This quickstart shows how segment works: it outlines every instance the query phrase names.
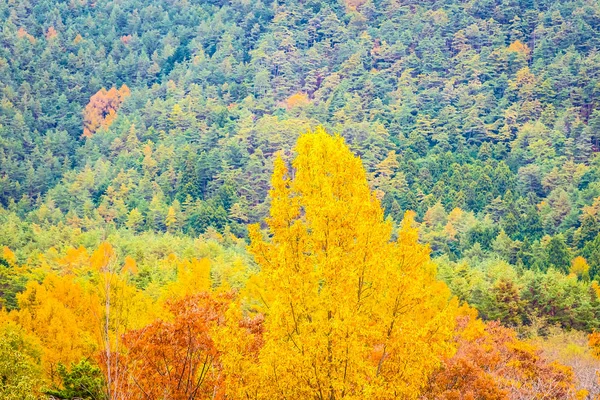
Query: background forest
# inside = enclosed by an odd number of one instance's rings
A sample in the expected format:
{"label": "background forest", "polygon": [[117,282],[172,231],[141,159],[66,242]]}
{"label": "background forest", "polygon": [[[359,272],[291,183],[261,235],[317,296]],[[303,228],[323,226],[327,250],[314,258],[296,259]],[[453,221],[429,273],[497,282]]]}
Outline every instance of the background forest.
{"label": "background forest", "polygon": [[[128,269],[128,287],[156,299],[203,259],[210,259],[210,286],[240,289],[259,267],[248,251],[248,224],[265,223],[271,205],[268,197],[276,152],[289,162],[299,135],[320,126],[339,134],[363,163],[367,178],[393,228],[395,239],[406,210],[415,211],[420,243],[429,244],[439,275],[459,301],[475,308],[481,318],[515,329],[517,337],[538,343],[548,357],[573,367],[580,386],[598,394],[594,373],[598,368],[586,336],[600,328],[600,31],[600,4],[594,0],[441,0],[437,1],[371,0],[322,1],[116,0],[0,0],[0,248],[0,299],[5,310],[18,313],[32,306],[24,295],[57,276],[78,270],[109,242],[111,259]],[[53,370],[49,379],[63,389],[70,372],[63,364],[63,374]],[[0,351],[14,344],[8,333]]]}

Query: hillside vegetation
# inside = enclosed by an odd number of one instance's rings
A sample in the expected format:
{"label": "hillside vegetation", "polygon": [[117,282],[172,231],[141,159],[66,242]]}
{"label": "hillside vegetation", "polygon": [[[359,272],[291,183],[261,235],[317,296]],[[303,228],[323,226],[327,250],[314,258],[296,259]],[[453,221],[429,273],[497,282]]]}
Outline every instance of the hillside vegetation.
{"label": "hillside vegetation", "polygon": [[[0,0],[0,305],[0,374],[11,382],[0,388],[0,400],[41,397],[112,399],[271,398],[353,398],[510,399],[533,398],[548,389],[546,398],[592,398],[600,393],[597,381],[600,317],[600,4],[594,0],[344,0],[228,0]],[[184,343],[195,343],[188,360],[194,367],[163,378],[183,358]],[[144,357],[164,358],[166,371],[143,369]],[[362,306],[362,285],[374,295]],[[362,261],[369,272],[365,278],[355,270]],[[187,329],[196,336],[170,340]],[[401,287],[405,297],[390,305]]]}

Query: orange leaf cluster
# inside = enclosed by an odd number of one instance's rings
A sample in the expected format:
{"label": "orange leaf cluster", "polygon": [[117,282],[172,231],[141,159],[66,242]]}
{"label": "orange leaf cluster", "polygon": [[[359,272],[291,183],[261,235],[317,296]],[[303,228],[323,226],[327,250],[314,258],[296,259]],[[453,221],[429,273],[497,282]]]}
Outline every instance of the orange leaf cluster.
{"label": "orange leaf cluster", "polygon": [[53,26],[49,27],[45,35],[47,40],[50,40],[56,38],[58,34],[57,33],[57,32]]}
{"label": "orange leaf cluster", "polygon": [[[462,337],[458,340],[457,354],[446,360],[440,370],[432,376],[424,398],[431,399],[464,400],[479,399],[534,398],[543,392],[545,399],[566,399],[575,397],[575,390],[573,384],[573,372],[570,368],[554,363],[549,363],[542,358],[539,351],[533,346],[517,339],[515,331],[501,326],[498,322],[491,322],[486,325],[483,334],[473,340]],[[458,323],[464,327],[466,319]]]}
{"label": "orange leaf cluster", "polygon": [[20,27],[17,32],[17,37],[20,38],[26,38],[33,44],[36,42],[35,38],[24,29],[26,28]]}
{"label": "orange leaf cluster", "polygon": [[223,329],[226,312],[233,298],[232,294],[227,293],[216,295],[201,293],[167,304],[174,317],[171,321],[159,320],[142,329],[131,331],[122,336],[128,351],[123,361],[130,381],[125,390],[127,399],[160,399],[165,398],[176,400],[203,398],[223,399],[225,395],[224,374],[220,359],[221,353],[217,347],[213,336],[215,329]]}
{"label": "orange leaf cluster", "polygon": [[595,332],[589,335],[589,345],[592,349],[594,356],[600,359],[600,332]]}
{"label": "orange leaf cluster", "polygon": [[285,101],[285,105],[288,110],[293,108],[306,106],[306,105],[310,104],[310,101],[306,93],[299,92],[292,95]]}
{"label": "orange leaf cluster", "polygon": [[517,53],[521,55],[526,59],[529,57],[530,51],[529,47],[525,44],[518,40],[514,41],[516,42],[510,43],[512,44],[508,47],[508,51]]}
{"label": "orange leaf cluster", "polygon": [[99,128],[106,128],[110,126],[116,117],[116,113],[121,105],[125,98],[129,97],[130,91],[128,87],[124,83],[119,90],[114,87],[107,91],[103,88],[90,98],[90,101],[84,111],[84,128],[82,137],[91,137]]}

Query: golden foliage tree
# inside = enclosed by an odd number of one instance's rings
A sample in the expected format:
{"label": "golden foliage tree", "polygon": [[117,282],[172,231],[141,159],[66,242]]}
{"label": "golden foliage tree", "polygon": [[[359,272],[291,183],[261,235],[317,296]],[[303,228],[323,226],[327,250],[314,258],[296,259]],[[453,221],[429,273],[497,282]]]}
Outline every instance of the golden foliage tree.
{"label": "golden foliage tree", "polygon": [[[104,241],[93,253],[90,259],[90,265],[95,284],[91,289],[99,304],[98,310],[92,314],[95,319],[93,324],[97,329],[97,338],[100,348],[99,357],[99,363],[106,379],[107,396],[109,400],[126,399],[123,390],[127,383],[124,370],[121,365],[122,361],[121,353],[123,348],[121,339],[123,334],[129,330],[138,329],[147,325],[157,317],[151,299],[128,283],[122,271],[123,267],[117,262],[117,258],[114,248],[108,243]],[[127,269],[131,273],[131,264]]]}
{"label": "golden foliage tree", "polygon": [[531,52],[531,51],[527,45],[522,43],[520,40],[516,40],[515,42],[511,43],[508,47],[508,51],[516,53],[523,57],[524,59],[528,59]]}
{"label": "golden foliage tree", "polygon": [[84,110],[84,128],[82,137],[91,137],[98,129],[110,126],[116,117],[116,113],[124,99],[130,96],[130,90],[126,85],[122,85],[120,89],[112,88],[109,91],[103,88],[91,97],[90,101]]}
{"label": "golden foliage tree", "polygon": [[300,92],[299,92],[292,95],[288,98],[286,99],[285,104],[285,105],[288,110],[297,107],[303,107],[309,104],[310,104],[310,99],[309,99],[307,94]]}
{"label": "golden foliage tree", "polygon": [[230,387],[233,397],[265,398],[394,398],[415,399],[431,373],[439,364],[442,357],[453,353],[451,340],[457,307],[446,286],[435,278],[435,266],[430,260],[428,247],[418,244],[412,214],[407,213],[396,241],[392,241],[392,223],[385,220],[379,202],[369,188],[361,161],[352,154],[341,138],[328,135],[321,127],[302,136],[296,145],[296,155],[290,172],[281,158],[276,159],[272,183],[268,238],[264,238],[256,224],[250,228],[251,250],[262,271],[249,283],[264,313],[264,343],[255,366],[246,370],[253,378],[243,377]]}
{"label": "golden foliage tree", "polygon": [[58,260],[62,275],[48,273],[41,282],[29,281],[24,292],[17,295],[19,310],[12,311],[8,317],[19,324],[25,332],[38,338],[41,345],[41,364],[45,378],[55,383],[59,364],[68,365],[98,356],[100,365],[107,379],[108,398],[118,399],[122,378],[119,367],[120,337],[126,330],[139,328],[150,323],[157,315],[151,299],[126,281],[126,275],[136,272],[135,261],[126,257],[124,266],[117,262],[115,251],[109,243],[103,243],[90,256],[84,247],[67,250],[66,255]]}
{"label": "golden foliage tree", "polygon": [[93,314],[99,312],[97,300],[92,296],[88,295],[79,283],[74,280],[72,276],[60,276],[49,273],[41,283],[33,281],[28,284],[26,290],[17,296],[20,310],[11,312],[10,317],[15,321],[29,334],[35,335],[40,340],[43,350],[41,361],[45,376],[51,380],[56,379],[57,368],[60,363],[66,364],[73,363],[92,356],[98,348],[96,338],[94,333],[96,324]]}
{"label": "golden foliage tree", "polygon": [[580,279],[588,280],[590,279],[589,275],[589,271],[590,267],[585,258],[581,256],[576,256],[571,262],[570,273],[574,274]]}
{"label": "golden foliage tree", "polygon": [[176,268],[177,274],[177,279],[164,286],[162,293],[162,300],[178,300],[190,295],[208,291],[211,289],[210,268],[210,263],[208,259],[187,259],[181,260],[174,258],[172,261]]}

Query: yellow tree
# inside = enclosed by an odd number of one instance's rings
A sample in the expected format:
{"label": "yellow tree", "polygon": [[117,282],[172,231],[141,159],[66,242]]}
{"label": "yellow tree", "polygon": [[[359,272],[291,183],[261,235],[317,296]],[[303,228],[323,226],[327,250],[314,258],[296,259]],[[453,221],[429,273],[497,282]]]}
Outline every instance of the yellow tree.
{"label": "yellow tree", "polygon": [[263,237],[257,225],[250,228],[250,250],[262,269],[249,284],[264,315],[264,343],[255,366],[246,370],[252,377],[236,375],[236,380],[229,382],[230,395],[237,398],[337,399],[342,398],[392,398],[415,399],[442,357],[453,353],[451,339],[457,308],[446,286],[436,280],[434,264],[430,260],[428,248],[418,244],[412,214],[406,214],[397,241],[392,241],[392,223],[385,220],[379,202],[368,186],[361,160],[353,155],[340,137],[332,137],[319,127],[316,132],[303,135],[298,141],[292,171],[288,171],[282,158],[276,160],[272,183],[268,238]]}
{"label": "yellow tree", "polygon": [[[126,384],[126,377],[127,371],[121,360],[121,353],[124,349],[121,340],[123,334],[129,330],[138,329],[147,325],[155,319],[157,314],[150,298],[126,282],[126,274],[122,273],[123,268],[118,262],[114,248],[108,243],[104,241],[93,253],[90,259],[90,271],[92,275],[92,282],[91,293],[97,298],[99,305],[98,309],[91,313],[95,321],[92,325],[96,328],[97,340],[100,349],[99,362],[106,379],[106,395],[109,400],[126,399],[123,389]],[[132,272],[132,260],[126,260],[127,271]]]}
{"label": "yellow tree", "polygon": [[104,242],[90,257],[85,248],[69,249],[64,257],[58,260],[63,276],[52,273],[47,274],[41,283],[32,280],[27,285],[25,291],[17,295],[19,309],[11,312],[8,316],[22,327],[24,331],[39,338],[42,349],[41,363],[45,377],[56,384],[59,364],[69,365],[84,359],[93,358],[100,350],[99,361],[107,378],[107,392],[109,400],[121,398],[120,389],[125,371],[120,366],[119,353],[121,349],[120,337],[126,330],[139,328],[150,323],[158,314],[149,297],[126,282],[126,276],[136,271],[134,259],[126,258],[123,268],[118,262],[114,250],[110,244]]}
{"label": "yellow tree", "polygon": [[57,368],[59,363],[67,365],[93,356],[98,347],[94,332],[95,325],[92,315],[98,311],[97,300],[85,292],[81,285],[68,275],[64,276],[50,274],[40,283],[33,281],[29,282],[25,291],[17,296],[19,310],[11,312],[10,317],[15,321],[29,334],[35,335],[39,339],[43,349],[41,360],[44,373],[46,377],[53,381],[57,378]]}
{"label": "yellow tree", "polygon": [[580,256],[574,258],[571,262],[570,273],[574,274],[580,279],[589,281],[590,277],[589,272],[590,267],[585,258]]}
{"label": "yellow tree", "polygon": [[165,220],[165,224],[167,228],[168,232],[173,233],[176,229],[177,219],[175,209],[173,206],[170,206],[166,217]]}
{"label": "yellow tree", "polygon": [[183,299],[184,297],[210,291],[211,287],[210,270],[210,261],[204,257],[204,259],[180,260],[175,260],[175,264],[177,269],[177,279],[162,288],[162,300],[165,301],[169,300],[176,301]]}

